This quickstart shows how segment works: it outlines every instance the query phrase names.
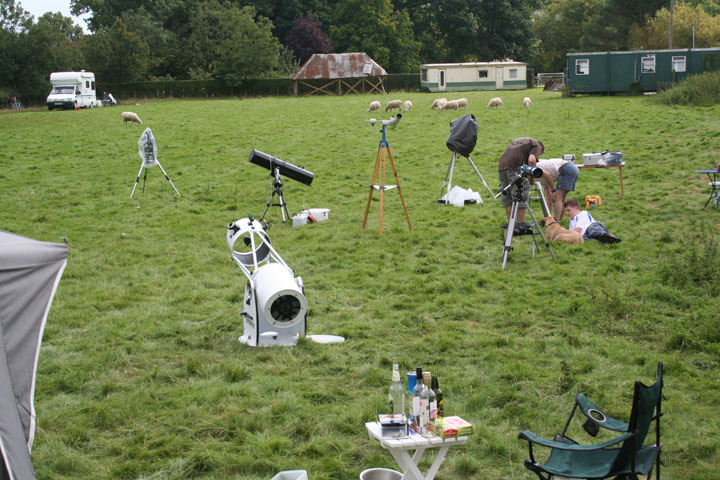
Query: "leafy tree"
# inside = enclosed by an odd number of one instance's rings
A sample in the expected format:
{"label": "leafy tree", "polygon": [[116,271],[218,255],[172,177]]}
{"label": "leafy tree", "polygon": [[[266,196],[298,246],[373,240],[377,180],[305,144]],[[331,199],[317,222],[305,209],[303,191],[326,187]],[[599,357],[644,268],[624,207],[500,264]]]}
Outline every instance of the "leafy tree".
{"label": "leafy tree", "polygon": [[329,38],[321,29],[321,22],[313,19],[310,15],[297,18],[292,23],[292,29],[285,39],[284,45],[291,49],[300,64],[305,63],[313,53],[329,53],[333,52],[333,45]]}
{"label": "leafy tree", "polygon": [[20,48],[21,41],[20,36],[32,22],[32,16],[13,0],[0,0],[0,59],[0,97],[15,96],[19,95],[17,76],[20,70],[21,61]]}
{"label": "leafy tree", "polygon": [[257,15],[254,7],[247,6],[242,8],[231,7],[221,21],[220,25],[222,37],[216,68],[217,75],[231,82],[238,82],[245,78],[266,75],[274,70],[278,63],[278,57],[280,49],[280,43],[272,34],[272,24],[268,18]]}
{"label": "leafy tree", "polygon": [[[684,3],[676,3],[673,13],[673,48],[692,48],[692,27],[695,26],[695,47],[699,48],[717,46],[720,42],[720,15],[712,15],[699,5],[695,7]],[[662,49],[668,47],[669,37],[669,9],[663,7],[648,22],[646,26],[633,28],[630,35],[630,44],[632,48]]]}
{"label": "leafy tree", "polygon": [[414,39],[410,18],[406,11],[398,12],[394,11],[390,0],[340,0],[335,7],[334,25],[330,26],[330,37],[338,52],[365,52],[388,71],[399,72],[416,70],[418,62],[419,43]]}
{"label": "leafy tree", "polygon": [[533,21],[533,32],[536,39],[536,53],[532,61],[541,72],[561,72],[565,66],[567,52],[579,51],[580,45],[580,40],[585,33],[584,26],[592,16],[601,12],[603,7],[603,0],[553,0],[537,14]]}
{"label": "leafy tree", "polygon": [[118,17],[110,28],[104,28],[94,34],[84,37],[82,48],[90,70],[94,72],[98,81],[114,84],[144,80],[147,73],[149,50],[147,44],[133,32],[129,31],[123,20]]}

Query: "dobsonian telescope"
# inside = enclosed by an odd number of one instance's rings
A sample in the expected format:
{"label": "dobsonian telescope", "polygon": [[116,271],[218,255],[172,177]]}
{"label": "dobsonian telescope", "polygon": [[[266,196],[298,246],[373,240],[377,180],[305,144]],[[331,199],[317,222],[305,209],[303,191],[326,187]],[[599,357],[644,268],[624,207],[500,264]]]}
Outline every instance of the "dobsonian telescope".
{"label": "dobsonian telescope", "polygon": [[[290,218],[282,189],[283,185],[282,176],[292,179],[309,186],[312,182],[315,174],[302,168],[255,149],[250,152],[249,158],[249,162],[268,169],[273,180],[273,190],[270,197],[260,218],[262,222],[270,206],[277,206],[281,208],[282,221],[285,223],[287,218]],[[273,203],[273,198],[278,195],[278,203]]]}

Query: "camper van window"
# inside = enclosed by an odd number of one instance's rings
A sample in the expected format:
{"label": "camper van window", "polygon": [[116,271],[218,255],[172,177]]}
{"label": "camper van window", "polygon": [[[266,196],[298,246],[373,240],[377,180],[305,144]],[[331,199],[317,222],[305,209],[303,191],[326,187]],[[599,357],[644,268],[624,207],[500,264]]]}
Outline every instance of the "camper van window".
{"label": "camper van window", "polygon": [[650,55],[652,56],[642,57],[642,73],[654,73],[655,71],[655,55]]}
{"label": "camper van window", "polygon": [[517,78],[518,72],[518,70],[516,69],[510,69],[509,72],[509,78]]}
{"label": "camper van window", "polygon": [[478,70],[479,78],[488,78],[488,70]]}
{"label": "camper van window", "polygon": [[86,83],[86,88],[90,89],[89,88],[90,86],[90,82],[88,81],[84,82]]}
{"label": "camper van window", "polygon": [[427,69],[421,69],[421,81],[427,81]]}
{"label": "camper van window", "polygon": [[58,86],[53,88],[52,93],[55,94],[70,94],[74,93],[74,88],[71,86]]}
{"label": "camper van window", "polygon": [[91,89],[94,90],[95,90],[95,81],[92,81],[91,84]]}
{"label": "camper van window", "polygon": [[576,75],[589,75],[589,59],[577,59],[576,62]]}
{"label": "camper van window", "polygon": [[673,56],[672,59],[672,71],[675,72],[686,72],[686,57],[684,56]]}

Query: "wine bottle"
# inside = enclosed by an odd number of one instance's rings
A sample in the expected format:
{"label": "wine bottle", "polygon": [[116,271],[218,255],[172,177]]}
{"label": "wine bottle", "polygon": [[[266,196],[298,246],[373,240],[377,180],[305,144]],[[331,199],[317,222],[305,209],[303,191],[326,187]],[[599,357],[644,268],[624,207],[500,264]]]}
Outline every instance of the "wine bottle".
{"label": "wine bottle", "polygon": [[416,384],[412,393],[412,428],[416,433],[421,434],[424,432],[424,424],[422,421],[422,416],[424,408],[422,401],[422,392],[424,391],[423,374],[422,367],[416,367]]}
{"label": "wine bottle", "polygon": [[394,415],[404,416],[405,408],[404,410],[405,400],[405,391],[401,382],[398,364],[393,364],[392,378],[388,393],[390,405],[390,412]]}
{"label": "wine bottle", "polygon": [[443,394],[441,388],[440,390],[438,379],[436,375],[432,375],[431,387],[436,396],[437,408],[437,418],[440,419],[444,417],[444,409]]}
{"label": "wine bottle", "polygon": [[424,388],[421,393],[421,402],[424,408],[421,417],[423,428],[422,436],[429,437],[434,436],[435,428],[435,423],[437,415],[437,406],[435,394],[431,388],[431,372],[424,372],[423,377]]}

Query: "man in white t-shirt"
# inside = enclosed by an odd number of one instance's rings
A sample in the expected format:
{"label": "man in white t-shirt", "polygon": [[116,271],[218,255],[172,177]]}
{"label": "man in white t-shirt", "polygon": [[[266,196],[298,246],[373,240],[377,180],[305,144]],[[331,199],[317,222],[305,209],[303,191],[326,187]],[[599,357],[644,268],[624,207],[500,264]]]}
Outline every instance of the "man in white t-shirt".
{"label": "man in white t-shirt", "polygon": [[549,203],[547,206],[557,221],[562,220],[564,209],[564,205],[569,191],[574,191],[576,182],[579,175],[579,170],[572,162],[561,159],[542,159],[537,162],[537,166],[543,171],[542,183],[545,197]]}
{"label": "man in white t-shirt", "polygon": [[579,232],[585,240],[590,240],[595,239],[603,243],[617,243],[621,241],[620,239],[608,231],[605,225],[601,222],[595,221],[589,213],[584,210],[580,211],[579,203],[574,199],[569,199],[564,204],[565,213],[571,218],[570,222],[569,229]]}

